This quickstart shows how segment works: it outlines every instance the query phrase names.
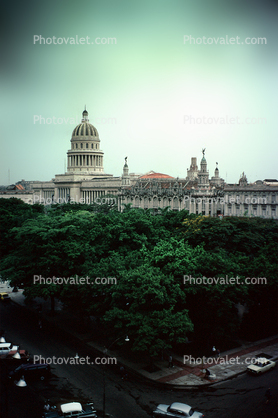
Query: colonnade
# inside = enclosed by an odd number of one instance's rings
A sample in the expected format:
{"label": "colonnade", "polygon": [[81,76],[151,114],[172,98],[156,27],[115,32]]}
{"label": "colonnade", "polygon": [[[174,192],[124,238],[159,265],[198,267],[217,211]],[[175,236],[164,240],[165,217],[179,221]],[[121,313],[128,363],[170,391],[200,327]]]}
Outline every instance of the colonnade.
{"label": "colonnade", "polygon": [[81,154],[83,155],[69,155],[68,158],[68,166],[69,168],[74,167],[103,167],[103,156],[93,155],[85,155]]}

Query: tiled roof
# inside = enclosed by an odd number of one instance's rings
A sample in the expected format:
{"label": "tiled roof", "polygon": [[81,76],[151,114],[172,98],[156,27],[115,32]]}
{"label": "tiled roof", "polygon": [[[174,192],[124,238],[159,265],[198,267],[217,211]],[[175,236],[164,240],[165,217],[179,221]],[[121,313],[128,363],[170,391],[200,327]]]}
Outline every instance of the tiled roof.
{"label": "tiled roof", "polygon": [[151,171],[150,172],[144,175],[139,177],[139,179],[144,179],[161,178],[167,178],[171,179],[175,178],[166,174],[158,173]]}

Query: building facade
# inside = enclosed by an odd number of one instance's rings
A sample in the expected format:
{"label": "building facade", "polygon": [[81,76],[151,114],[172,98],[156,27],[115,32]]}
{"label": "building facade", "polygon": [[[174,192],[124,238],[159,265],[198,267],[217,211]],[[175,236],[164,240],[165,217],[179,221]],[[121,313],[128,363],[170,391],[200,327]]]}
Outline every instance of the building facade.
{"label": "building facade", "polygon": [[72,133],[71,142],[71,147],[67,153],[67,169],[66,173],[56,175],[52,181],[34,185],[33,189],[34,195],[33,201],[44,204],[69,202],[86,203],[90,204],[101,198],[117,196],[118,191],[122,184],[122,178],[113,176],[104,172],[104,153],[101,149],[100,138],[97,130],[93,125],[89,123],[88,113],[86,109],[82,113],[81,123],[75,127]]}
{"label": "building facade", "polygon": [[181,210],[185,209],[192,213],[210,216],[256,216],[266,218],[278,219],[278,180],[259,180],[254,183],[249,184],[244,173],[240,177],[238,184],[226,184],[220,176],[217,162],[213,177],[209,178],[204,148],[202,152],[202,158],[198,170],[197,158],[192,156],[190,167],[185,178],[175,178],[166,174],[151,172],[144,175],[130,173],[126,156],[124,164],[122,176],[117,177],[104,173],[104,153],[100,147],[100,139],[97,129],[89,122],[88,113],[86,109],[82,113],[81,123],[74,128],[70,142],[70,148],[67,153],[67,171],[63,174],[57,174],[53,180],[44,182],[36,181],[27,182],[22,181],[12,186],[0,190],[0,197],[8,198],[17,197],[30,204],[37,203],[46,204],[69,202],[83,203],[104,202],[112,197],[117,204],[121,212],[127,204],[135,208],[159,210],[168,207],[172,210]]}

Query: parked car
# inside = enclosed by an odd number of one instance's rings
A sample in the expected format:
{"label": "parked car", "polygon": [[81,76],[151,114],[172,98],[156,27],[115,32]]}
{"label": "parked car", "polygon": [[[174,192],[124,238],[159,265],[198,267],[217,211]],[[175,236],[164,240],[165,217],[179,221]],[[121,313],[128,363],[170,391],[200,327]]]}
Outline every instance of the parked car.
{"label": "parked car", "polygon": [[157,407],[155,411],[153,411],[153,416],[156,417],[177,417],[181,418],[183,417],[200,418],[205,416],[202,413],[194,411],[189,405],[183,403],[175,402],[170,405],[160,404]]}
{"label": "parked car", "polygon": [[28,363],[26,364],[22,364],[15,369],[15,370],[10,372],[8,377],[12,380],[20,380],[21,377],[24,376],[25,380],[39,379],[43,380],[48,377],[49,377],[50,373],[50,367],[48,364],[40,363],[35,363],[37,364],[32,363]]}
{"label": "parked car", "polygon": [[276,364],[276,362],[272,361],[262,357],[261,357],[257,359],[255,363],[252,364],[247,367],[247,371],[252,374],[261,374],[265,372],[274,368]]}
{"label": "parked car", "polygon": [[10,301],[10,297],[8,293],[4,292],[1,292],[0,294],[0,298],[1,302],[8,302]]}
{"label": "parked car", "polygon": [[11,370],[15,369],[15,368],[24,363],[27,363],[31,361],[31,358],[29,354],[26,350],[19,350],[15,351],[11,351],[6,355],[1,356],[1,360],[4,360],[8,368]]}
{"label": "parked car", "polygon": [[0,343],[0,356],[1,358],[5,355],[9,354],[11,351],[15,351],[16,352],[18,350],[19,346],[16,346],[11,343],[7,342],[2,342],[4,343]]}
{"label": "parked car", "polygon": [[97,414],[95,409],[94,408],[93,403],[89,403],[82,405],[78,402],[69,402],[71,403],[66,403],[61,405],[59,409],[58,408],[54,410],[45,412],[44,411],[43,418],[59,418],[63,417],[88,418],[97,418]]}

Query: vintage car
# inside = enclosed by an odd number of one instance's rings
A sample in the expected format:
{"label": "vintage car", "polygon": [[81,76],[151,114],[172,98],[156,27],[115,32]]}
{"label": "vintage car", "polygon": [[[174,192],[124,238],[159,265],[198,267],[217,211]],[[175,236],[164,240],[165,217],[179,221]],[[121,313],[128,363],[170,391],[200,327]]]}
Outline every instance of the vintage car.
{"label": "vintage car", "polygon": [[12,371],[8,375],[11,380],[20,380],[20,378],[24,376],[24,377],[26,381],[30,380],[34,380],[38,379],[43,380],[46,378],[50,377],[50,368],[49,364],[41,363],[25,363],[27,364],[22,364]]}
{"label": "vintage car", "polygon": [[16,352],[18,350],[19,346],[16,346],[11,343],[5,342],[1,343],[0,344],[0,357],[5,356],[11,352],[12,351]]}
{"label": "vintage car", "polygon": [[10,301],[10,297],[8,293],[4,292],[1,292],[0,295],[0,300],[3,302],[8,302]]}
{"label": "vintage car", "polygon": [[97,414],[96,411],[93,406],[93,403],[89,403],[82,405],[78,402],[69,402],[71,403],[67,403],[60,405],[60,407],[51,411],[47,411],[43,413],[43,418],[59,418],[63,417],[68,418],[72,417],[79,418],[97,418]]}
{"label": "vintage car", "polygon": [[274,368],[276,364],[275,362],[267,359],[263,357],[260,357],[252,364],[247,367],[247,372],[249,372],[251,374],[258,374],[258,375],[263,373]]}
{"label": "vintage car", "polygon": [[155,411],[153,411],[153,417],[173,417],[173,418],[177,417],[181,418],[183,417],[185,418],[189,417],[194,418],[200,418],[205,416],[202,413],[194,411],[189,405],[183,403],[175,402],[170,405],[160,404],[157,407]]}
{"label": "vintage car", "polygon": [[13,368],[13,369],[24,363],[27,363],[31,361],[31,358],[29,354],[26,350],[22,350],[18,349],[19,350],[10,351],[8,354],[0,356],[0,358],[4,360],[6,364],[9,368]]}

